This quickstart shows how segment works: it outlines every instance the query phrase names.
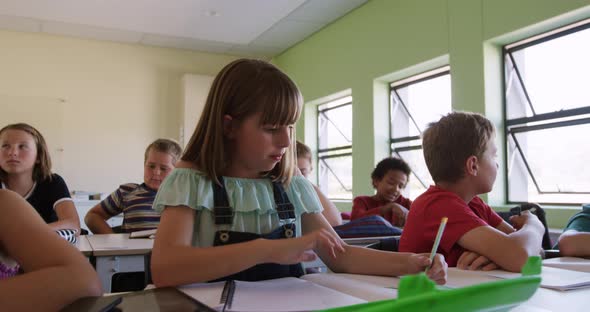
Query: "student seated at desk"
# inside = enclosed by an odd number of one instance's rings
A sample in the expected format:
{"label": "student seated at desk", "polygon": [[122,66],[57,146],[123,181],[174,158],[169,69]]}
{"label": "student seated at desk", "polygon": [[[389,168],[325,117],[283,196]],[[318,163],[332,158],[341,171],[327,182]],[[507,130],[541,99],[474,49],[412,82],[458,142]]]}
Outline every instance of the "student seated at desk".
{"label": "student seated at desk", "polygon": [[353,201],[351,220],[354,220],[373,215],[380,215],[388,221],[394,226],[403,227],[412,201],[404,197],[401,192],[407,184],[411,170],[408,164],[400,158],[388,157],[379,162],[371,174],[372,184],[376,190],[376,194],[372,196],[356,196]]}
{"label": "student seated at desk", "polygon": [[[227,279],[249,280],[253,281],[291,276],[298,277],[304,273],[300,262],[315,260],[317,253],[330,269],[336,272],[394,276],[422,272],[430,265],[429,254],[394,253],[347,245],[337,235],[321,213],[322,206],[312,185],[304,176],[292,174],[296,170],[295,139],[295,124],[302,110],[302,96],[292,80],[273,65],[261,60],[239,59],[225,66],[213,81],[201,118],[177,167],[163,183],[154,202],[154,209],[163,212],[152,252],[151,265],[153,281],[159,287]],[[446,264],[442,255],[436,255],[433,263],[427,274],[440,285],[446,281]]]}
{"label": "student seated at desk", "polygon": [[9,124],[0,130],[0,188],[14,191],[27,200],[51,228],[57,231],[66,229],[73,230],[80,234],[80,227],[78,215],[67,186],[62,177],[51,172],[51,161],[45,140],[39,131],[30,125],[23,123]]}
{"label": "student seated at desk", "polygon": [[19,194],[6,190],[0,190],[0,209],[2,213],[0,220],[0,311],[56,311],[78,298],[89,296],[101,296],[101,286],[96,273],[86,258],[75,248],[59,237],[40,217],[30,205]]}
{"label": "student seated at desk", "polygon": [[582,211],[575,214],[568,222],[563,233],[559,236],[558,245],[561,256],[584,257],[590,257],[590,204],[587,204],[582,207]]}
{"label": "student seated at desk", "polygon": [[[322,205],[323,209],[322,213],[330,225],[334,227],[342,224],[342,218],[338,209],[316,185],[313,185]],[[303,176],[307,179],[313,170],[312,161],[312,157],[310,148],[306,145],[296,140],[296,142],[297,166]]]}
{"label": "student seated at desk", "polygon": [[475,113],[455,112],[442,117],[438,122],[431,123],[423,135],[423,150],[427,166],[435,184],[413,201],[400,242],[399,250],[409,252],[426,252],[431,248],[442,218],[448,216],[448,221],[438,250],[445,256],[449,266],[473,269],[493,269],[497,267],[510,271],[519,272],[529,256],[540,255],[544,227],[537,217],[527,211],[510,219],[517,231],[506,222],[476,195],[491,191],[497,173],[495,131],[491,122],[481,115]]}
{"label": "student seated at desk", "polygon": [[152,204],[160,185],[172,170],[181,154],[182,150],[178,143],[168,139],[157,139],[147,147],[144,156],[144,183],[140,184],[132,183],[123,184],[105,199],[91,209],[85,216],[85,222],[90,230],[95,234],[106,234],[115,233],[105,221],[116,215],[123,213],[124,217],[121,229],[126,233],[143,230],[157,229],[161,214],[152,209]]}

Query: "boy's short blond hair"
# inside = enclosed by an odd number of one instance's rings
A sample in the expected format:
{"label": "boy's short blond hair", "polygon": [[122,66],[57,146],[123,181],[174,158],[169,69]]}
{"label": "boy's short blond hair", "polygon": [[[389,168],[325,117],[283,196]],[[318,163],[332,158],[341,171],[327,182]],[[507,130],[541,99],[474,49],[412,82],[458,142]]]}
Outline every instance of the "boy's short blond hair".
{"label": "boy's short blond hair", "polygon": [[487,143],[492,137],[495,131],[492,123],[481,114],[468,112],[452,112],[443,117],[437,122],[430,123],[428,127],[423,134],[423,151],[426,164],[434,182],[456,182],[463,177],[465,173],[464,168],[466,160],[472,156],[481,157],[485,151]]}
{"label": "boy's short blond hair", "polygon": [[172,163],[175,164],[180,157],[182,153],[182,149],[180,145],[176,141],[169,139],[159,138],[152,142],[146,149],[144,155],[144,163],[146,162],[148,157],[149,151],[153,149],[155,151],[159,152],[166,153],[172,156]]}
{"label": "boy's short blond hair", "polygon": [[306,158],[310,160],[310,162],[312,157],[311,153],[311,149],[308,146],[301,142],[297,140],[296,143],[296,157],[299,158]]}

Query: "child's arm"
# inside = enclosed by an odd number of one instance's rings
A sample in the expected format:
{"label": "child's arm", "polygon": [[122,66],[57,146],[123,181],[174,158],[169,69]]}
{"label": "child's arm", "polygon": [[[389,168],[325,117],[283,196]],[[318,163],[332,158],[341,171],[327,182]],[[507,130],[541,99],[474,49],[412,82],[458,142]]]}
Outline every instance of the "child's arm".
{"label": "child's arm", "polygon": [[[353,200],[353,204],[351,218],[352,220],[368,216],[377,215],[384,217],[394,225],[397,226],[403,226],[408,213],[408,209],[398,204],[393,202],[380,206],[374,208],[370,208],[367,204],[363,197],[357,197]],[[395,214],[395,218],[390,217]]]}
{"label": "child's arm", "polygon": [[23,274],[0,281],[0,311],[35,311],[40,310],[55,311],[78,298],[88,296],[97,296],[102,293],[101,286],[96,273],[86,258],[74,247],[70,245],[47,226],[40,217],[26,201],[15,193],[7,191],[0,191],[0,203],[3,215],[0,219],[0,244],[5,252],[19,263],[24,271]]}
{"label": "child's arm", "polygon": [[[335,257],[331,257],[330,252],[321,245],[315,249],[320,257],[328,266],[332,271],[359,274],[397,276],[407,274],[423,272],[428,265],[430,265],[429,254],[421,254],[389,252],[355,246],[351,246],[344,243],[345,251]],[[320,214],[309,213],[302,215],[303,232],[316,231],[322,229],[333,231],[328,225],[326,221]],[[439,284],[444,284],[446,281],[447,265],[442,255],[438,254],[434,258],[434,263],[427,273],[429,277]]]}
{"label": "child's arm", "polygon": [[497,229],[502,232],[506,234],[510,234],[516,231],[515,230],[508,222],[507,222],[503,220],[502,221],[496,228]]}
{"label": "child's arm", "polygon": [[590,256],[590,233],[586,232],[579,232],[575,230],[566,230],[559,238],[558,244],[561,256],[567,256],[586,257]]}
{"label": "child's arm", "polygon": [[353,202],[351,214],[351,219],[353,220],[364,217],[364,216],[373,215],[379,215],[379,210],[378,212],[377,208],[369,209],[369,208],[363,197],[357,197],[353,199]]}
{"label": "child's arm", "polygon": [[106,221],[112,217],[108,214],[107,214],[100,203],[99,203],[89,210],[84,219],[86,224],[91,231],[95,234],[109,234],[114,233],[112,229]]}
{"label": "child's arm", "polygon": [[74,204],[72,200],[65,200],[60,202],[55,205],[55,210],[59,221],[53,222],[48,224],[53,230],[66,229],[72,229],[77,230],[78,235],[80,232],[80,228],[79,217]]}
{"label": "child's arm", "polygon": [[[457,267],[461,269],[468,270],[481,270],[486,271],[498,269],[499,267],[498,265],[490,260],[486,257],[478,254],[472,251],[465,250],[459,258],[457,262]],[[503,220],[496,228],[498,230],[506,234],[509,234],[515,232],[515,229],[509,224]]]}
{"label": "child's arm", "polygon": [[322,204],[323,209],[322,213],[328,222],[332,226],[337,226],[342,224],[342,218],[338,209],[323,193],[315,184],[313,186],[320,200],[321,206]]}
{"label": "child's arm", "polygon": [[472,251],[480,255],[485,257],[502,268],[509,271],[515,272],[519,272],[529,256],[538,255],[541,249],[541,245],[544,228],[542,224],[535,215],[526,211],[520,216],[513,216],[511,220],[519,230],[513,233],[507,234],[489,226],[480,226],[471,230],[462,236],[457,242],[461,246],[467,250]]}
{"label": "child's arm", "polygon": [[261,263],[269,263],[292,264],[316,259],[312,250],[320,245],[332,256],[342,253],[341,241],[329,226],[330,231],[316,231],[299,238],[273,240],[259,239],[251,241],[223,246],[202,248],[191,246],[193,231],[195,211],[185,206],[169,206],[164,209],[154,244],[151,266],[154,283],[159,287],[179,285],[198,282],[204,282],[227,276],[241,271]]}
{"label": "child's arm", "polygon": [[361,196],[354,198],[351,215],[352,220],[368,216],[377,215],[383,216],[391,210],[389,204],[377,207],[371,208],[366,201],[366,196]]}

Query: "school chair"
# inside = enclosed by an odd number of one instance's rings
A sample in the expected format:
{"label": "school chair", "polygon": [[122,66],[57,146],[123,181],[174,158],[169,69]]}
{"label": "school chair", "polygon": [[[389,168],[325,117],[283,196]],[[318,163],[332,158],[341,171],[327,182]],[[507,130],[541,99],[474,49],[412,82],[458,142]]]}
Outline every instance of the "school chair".
{"label": "school chair", "polygon": [[542,242],[542,248],[545,250],[551,250],[553,245],[550,238],[547,224],[545,211],[536,203],[524,203],[512,208],[508,211],[502,211],[497,213],[507,222],[510,223],[509,218],[514,215],[519,215],[521,211],[529,210],[532,214],[536,215],[544,226],[544,232]]}
{"label": "school chair", "polygon": [[377,215],[373,215],[353,220],[347,223],[333,227],[336,233],[342,238],[378,237],[381,236],[392,236],[401,235],[402,229],[394,226],[388,221],[382,217]]}
{"label": "school chair", "polygon": [[144,282],[146,286],[152,284],[153,284],[152,276],[151,271],[151,260],[152,252],[150,251],[146,256],[145,254],[144,263],[145,272],[144,277]]}
{"label": "school chair", "polygon": [[117,234],[124,233],[122,229],[122,226],[120,225],[116,226],[115,226],[110,229],[114,230],[112,231]]}
{"label": "school chair", "polygon": [[379,240],[379,241],[366,246],[366,248],[370,248],[385,251],[397,252],[399,248],[399,241],[401,237],[402,236],[397,236],[395,237],[387,238]]}

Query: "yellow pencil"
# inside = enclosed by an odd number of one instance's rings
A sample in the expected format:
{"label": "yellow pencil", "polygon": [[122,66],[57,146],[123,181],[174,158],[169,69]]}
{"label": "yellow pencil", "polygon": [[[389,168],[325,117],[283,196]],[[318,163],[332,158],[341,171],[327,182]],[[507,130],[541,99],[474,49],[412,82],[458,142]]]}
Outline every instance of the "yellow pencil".
{"label": "yellow pencil", "polygon": [[448,218],[447,217],[443,217],[442,219],[434,242],[430,255],[431,264],[425,269],[425,274],[432,265],[434,260],[434,256],[435,256],[439,246],[441,238],[445,228]]}

